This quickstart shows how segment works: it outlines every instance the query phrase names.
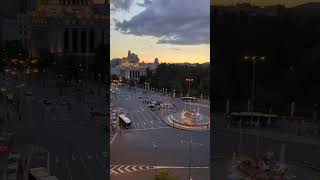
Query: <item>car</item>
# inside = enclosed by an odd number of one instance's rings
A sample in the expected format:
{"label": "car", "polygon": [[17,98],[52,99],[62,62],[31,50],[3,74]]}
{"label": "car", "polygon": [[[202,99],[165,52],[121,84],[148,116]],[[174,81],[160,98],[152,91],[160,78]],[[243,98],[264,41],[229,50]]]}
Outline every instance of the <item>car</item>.
{"label": "car", "polygon": [[138,99],[142,99],[143,97],[142,96],[138,96]]}

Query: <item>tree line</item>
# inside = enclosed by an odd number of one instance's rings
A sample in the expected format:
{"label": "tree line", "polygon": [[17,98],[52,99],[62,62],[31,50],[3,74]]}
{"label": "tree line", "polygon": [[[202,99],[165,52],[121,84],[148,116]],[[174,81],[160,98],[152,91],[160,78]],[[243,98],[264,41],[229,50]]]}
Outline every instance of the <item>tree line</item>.
{"label": "tree line", "polygon": [[178,97],[182,93],[185,97],[187,94],[189,89],[189,85],[186,79],[194,79],[190,84],[190,96],[200,97],[202,93],[202,97],[209,97],[210,77],[210,68],[209,64],[197,64],[193,66],[188,65],[174,64],[169,64],[163,63],[159,64],[155,71],[153,72],[147,68],[146,76],[140,78],[139,82],[142,86],[146,82],[150,83],[150,87],[158,89],[167,89],[167,92],[173,92],[174,89]]}

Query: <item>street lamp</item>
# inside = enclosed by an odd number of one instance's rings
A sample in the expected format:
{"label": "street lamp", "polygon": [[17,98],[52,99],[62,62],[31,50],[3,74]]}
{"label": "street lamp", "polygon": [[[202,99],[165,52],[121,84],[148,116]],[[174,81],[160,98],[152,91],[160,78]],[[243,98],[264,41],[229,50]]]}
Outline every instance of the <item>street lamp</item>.
{"label": "street lamp", "polygon": [[154,153],[155,157],[154,162],[154,178],[156,178],[156,155],[157,147],[154,141],[153,143]]}
{"label": "street lamp", "polygon": [[193,81],[193,79],[191,78],[187,78],[186,81],[187,81],[189,86],[188,85],[189,89],[188,87],[188,92],[187,96],[189,97],[190,92],[191,84]]}
{"label": "street lamp", "polygon": [[179,142],[186,144],[190,145],[189,146],[189,152],[188,156],[189,154],[188,160],[189,158],[189,169],[188,171],[189,179],[192,180],[191,173],[191,152],[192,154],[191,150],[192,150],[191,148],[192,144],[203,146],[203,144],[198,143],[194,143],[192,140],[192,136],[190,136],[190,140],[188,141],[182,140]]}
{"label": "street lamp", "polygon": [[[266,58],[265,56],[245,56],[244,59],[244,61],[248,62],[252,62],[253,67],[252,74],[252,82],[251,99],[251,107],[250,111],[252,112],[251,121],[252,122],[253,122],[254,114],[253,116],[254,108],[254,97],[255,79],[255,66],[257,62],[264,62]],[[239,153],[240,153],[242,145],[242,122],[240,121],[240,136]],[[258,148],[260,136],[257,133],[257,141],[256,154],[258,154]]]}
{"label": "street lamp", "polygon": [[252,83],[251,100],[251,112],[254,112],[254,96],[255,80],[255,68],[256,62],[264,62],[266,58],[265,56],[245,56],[244,59],[244,61],[248,62],[252,62],[253,67],[252,74]]}

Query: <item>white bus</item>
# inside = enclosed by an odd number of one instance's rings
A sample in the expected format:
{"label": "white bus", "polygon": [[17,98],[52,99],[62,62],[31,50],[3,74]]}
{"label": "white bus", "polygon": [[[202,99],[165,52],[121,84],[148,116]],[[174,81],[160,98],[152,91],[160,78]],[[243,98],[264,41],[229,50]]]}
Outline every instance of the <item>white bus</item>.
{"label": "white bus", "polygon": [[131,120],[123,114],[119,115],[119,125],[120,125],[127,129],[131,127]]}

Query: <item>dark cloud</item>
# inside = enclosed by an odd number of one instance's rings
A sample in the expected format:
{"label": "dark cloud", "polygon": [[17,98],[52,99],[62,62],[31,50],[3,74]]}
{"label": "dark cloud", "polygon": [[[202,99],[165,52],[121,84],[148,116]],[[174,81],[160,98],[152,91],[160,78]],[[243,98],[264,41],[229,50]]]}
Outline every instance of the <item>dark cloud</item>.
{"label": "dark cloud", "polygon": [[111,11],[120,10],[124,10],[128,11],[130,8],[133,2],[133,0],[112,0],[111,3]]}
{"label": "dark cloud", "polygon": [[150,0],[144,0],[144,3],[138,3],[136,4],[142,7],[147,7],[151,5],[152,5],[152,1]]}
{"label": "dark cloud", "polygon": [[138,36],[152,36],[159,38],[158,44],[159,43],[187,45],[204,44],[208,44],[210,40],[210,17],[209,0],[196,0],[198,1],[190,0],[153,0],[152,4],[143,11],[128,21],[118,22],[120,21],[115,22],[116,30],[126,34],[130,34]]}

